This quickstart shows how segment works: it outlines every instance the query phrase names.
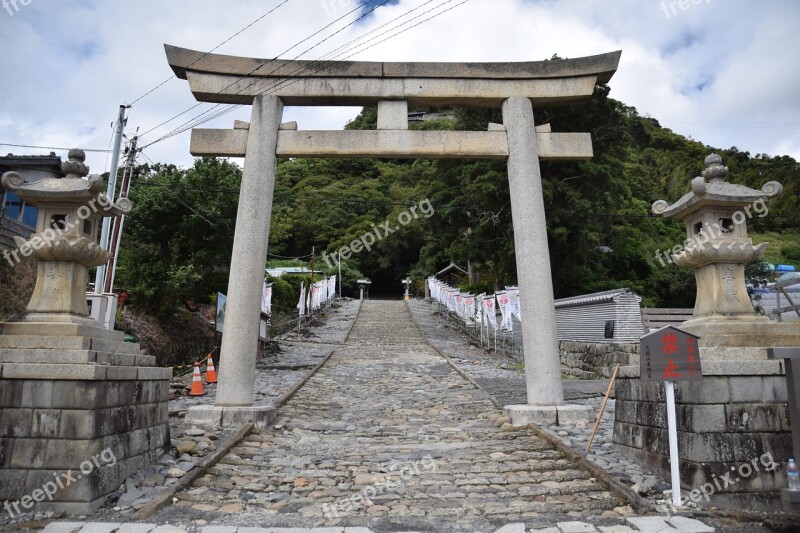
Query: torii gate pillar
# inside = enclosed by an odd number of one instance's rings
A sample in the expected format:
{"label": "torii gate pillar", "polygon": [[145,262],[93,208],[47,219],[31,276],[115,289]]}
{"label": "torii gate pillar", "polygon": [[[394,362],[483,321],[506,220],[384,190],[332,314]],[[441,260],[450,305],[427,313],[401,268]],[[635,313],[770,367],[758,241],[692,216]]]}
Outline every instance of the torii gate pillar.
{"label": "torii gate pillar", "polygon": [[543,193],[532,104],[529,98],[514,97],[505,101],[502,107],[504,124],[507,131],[509,147],[508,173],[521,311],[525,319],[521,325],[523,339],[526,382],[528,404],[538,406],[559,406],[563,404],[560,364],[550,260]]}
{"label": "torii gate pillar", "polygon": [[283,113],[283,101],[275,96],[261,95],[254,98],[244,167],[240,190],[227,297],[225,330],[222,341],[219,378],[214,406],[192,406],[187,413],[187,418],[197,423],[228,426],[252,422],[258,426],[265,426],[274,419],[275,409],[270,406],[253,406],[253,396],[261,300],[261,292],[252,289],[263,283],[268,244],[276,173],[278,133]]}

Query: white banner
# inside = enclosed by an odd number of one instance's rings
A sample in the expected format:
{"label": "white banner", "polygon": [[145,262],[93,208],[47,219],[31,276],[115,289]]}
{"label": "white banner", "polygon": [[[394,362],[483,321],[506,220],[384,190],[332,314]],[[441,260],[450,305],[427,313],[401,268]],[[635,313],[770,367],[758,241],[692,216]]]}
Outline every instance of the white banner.
{"label": "white banner", "polygon": [[487,329],[490,325],[495,331],[499,328],[496,319],[495,296],[494,294],[484,298],[482,302],[483,306],[484,314],[487,320],[486,321]]}
{"label": "white banner", "polygon": [[519,289],[516,287],[506,287],[506,293],[508,294],[511,311],[512,314],[515,315],[520,322],[522,321],[521,310],[519,295]]}
{"label": "white banner", "polygon": [[506,291],[497,292],[497,299],[502,317],[500,328],[506,331],[513,331],[512,312],[510,306],[510,300]]}
{"label": "white banner", "polygon": [[299,316],[301,317],[306,315],[307,304],[306,303],[306,291],[305,284],[301,282],[301,288],[299,301],[297,307],[299,311]]}
{"label": "white banner", "polygon": [[261,309],[262,313],[271,314],[272,287],[273,283],[267,283],[266,278],[263,283],[262,290],[262,294]]}

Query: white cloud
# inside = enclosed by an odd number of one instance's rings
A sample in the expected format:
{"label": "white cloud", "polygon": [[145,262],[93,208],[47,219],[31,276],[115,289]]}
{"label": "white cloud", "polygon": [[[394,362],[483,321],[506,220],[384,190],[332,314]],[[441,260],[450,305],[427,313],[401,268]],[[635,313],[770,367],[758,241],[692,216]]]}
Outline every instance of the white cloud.
{"label": "white cloud", "polygon": [[[800,3],[790,0],[759,2],[752,0],[659,0],[573,1],[474,0],[357,56],[352,59],[399,61],[517,61],[549,58],[555,53],[567,58],[623,49],[619,73],[611,80],[612,96],[660,120],[666,126],[710,145],[800,158],[800,102],[795,95],[800,79],[793,27],[800,18]],[[172,74],[163,53],[163,42],[200,50],[210,49],[274,6],[278,1],[138,0],[135,4],[94,0],[47,2],[35,0],[12,15],[0,9],[0,35],[4,42],[0,68],[6,74],[0,94],[0,143],[106,148],[118,104],[131,101]],[[321,0],[293,0],[222,47],[218,53],[270,58],[345,13],[347,8],[324,10]],[[140,133],[195,104],[185,81],[174,79],[130,109],[129,132],[140,125]],[[420,5],[425,0],[400,0],[399,4],[381,7],[371,16],[303,57],[312,59]],[[352,108],[287,108],[285,120],[297,120],[302,128],[338,129],[358,112]],[[190,165],[187,133],[151,146],[146,152],[152,160]],[[205,126],[230,127],[234,118],[248,120],[250,109],[243,107]],[[144,138],[146,144],[209,106],[205,104]],[[102,154],[90,154],[89,161],[95,172],[103,171],[107,157]],[[317,41],[318,37],[284,55],[290,59]],[[34,153],[38,151],[0,147],[3,152]],[[445,0],[435,0],[416,15]]]}

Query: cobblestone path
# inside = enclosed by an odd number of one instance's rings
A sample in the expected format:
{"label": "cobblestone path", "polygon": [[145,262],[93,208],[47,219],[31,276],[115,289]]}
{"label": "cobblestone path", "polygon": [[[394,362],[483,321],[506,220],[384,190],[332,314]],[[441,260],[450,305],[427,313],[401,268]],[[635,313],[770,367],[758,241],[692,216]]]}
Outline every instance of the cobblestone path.
{"label": "cobblestone path", "polygon": [[281,409],[275,427],[249,437],[188,491],[179,494],[176,504],[156,515],[156,521],[235,526],[364,526],[376,531],[494,531],[503,524],[524,522],[529,528],[552,526],[558,521],[599,518],[603,511],[625,504],[545,442],[527,431],[506,427],[487,395],[454,371],[420,334],[404,302],[366,301],[346,343],[337,349],[325,366]]}

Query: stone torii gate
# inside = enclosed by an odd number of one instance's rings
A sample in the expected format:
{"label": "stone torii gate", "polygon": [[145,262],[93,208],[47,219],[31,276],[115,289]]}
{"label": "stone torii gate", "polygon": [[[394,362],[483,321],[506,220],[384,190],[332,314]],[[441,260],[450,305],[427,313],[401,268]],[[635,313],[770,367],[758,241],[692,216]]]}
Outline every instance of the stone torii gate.
{"label": "stone torii gate", "polygon": [[[225,333],[221,350],[221,366],[215,406],[191,408],[186,416],[199,423],[230,425],[245,422],[268,423],[273,415],[270,408],[253,406],[254,378],[261,286],[268,245],[277,157],[331,157],[507,159],[518,277],[524,321],[522,326],[528,406],[508,406],[514,424],[562,422],[581,415],[578,406],[564,406],[550,262],[539,160],[587,160],[593,156],[590,133],[552,133],[548,125],[534,126],[533,107],[586,102],[597,84],[606,84],[618,68],[621,51],[576,59],[515,63],[415,63],[282,61],[211,54],[165,45],[168,60],[177,77],[187,80],[197,101],[253,105],[250,124],[237,122],[232,130],[193,129],[190,152],[196,156],[245,157],[230,271]],[[295,123],[282,124],[283,106],[378,106],[378,129],[374,131],[298,131]],[[502,108],[503,124],[491,124],[486,132],[458,131],[408,131],[408,106],[429,107],[450,105]]]}

